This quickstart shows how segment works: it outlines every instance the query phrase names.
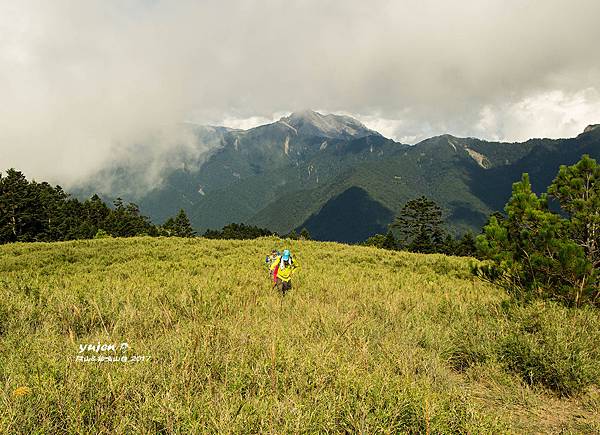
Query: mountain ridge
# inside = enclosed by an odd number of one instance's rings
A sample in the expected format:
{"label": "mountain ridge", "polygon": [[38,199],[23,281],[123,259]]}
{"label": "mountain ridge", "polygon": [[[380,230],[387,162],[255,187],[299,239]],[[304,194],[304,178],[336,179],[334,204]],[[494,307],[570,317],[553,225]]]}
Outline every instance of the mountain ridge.
{"label": "mountain ridge", "polygon": [[309,110],[304,110],[295,112],[286,117],[282,117],[278,122],[283,124],[293,129],[298,134],[302,134],[325,138],[340,139],[354,139],[372,135],[379,135],[381,134],[366,127],[364,124],[354,118],[345,115],[329,114],[325,115],[315,111]]}
{"label": "mountain ridge", "polygon": [[[462,138],[447,134],[431,137],[413,145],[406,145],[384,137],[353,118],[343,115],[325,115],[312,111],[299,111],[273,122],[245,130],[214,126],[193,126],[199,144],[206,142],[213,144],[206,154],[165,174],[163,184],[135,200],[144,212],[160,223],[181,208],[185,209],[196,229],[219,228],[230,222],[243,222],[259,225],[283,233],[306,226],[313,228],[322,240],[329,231],[336,241],[356,241],[356,234],[366,235],[360,228],[382,229],[405,201],[426,194],[445,208],[450,229],[455,232],[477,231],[490,213],[501,209],[509,195],[512,183],[518,180],[522,172],[531,172],[534,187],[540,192],[549,183],[561,164],[573,164],[584,152],[600,160],[600,129],[587,127],[578,137],[563,139],[533,139],[523,142],[492,142],[474,138]],[[86,192],[79,191],[81,197],[95,191],[93,182]],[[353,228],[345,233],[338,228],[341,223]],[[122,168],[121,178],[127,181],[127,168]],[[365,220],[363,227],[354,225],[360,219]],[[335,210],[344,215],[335,217]]]}

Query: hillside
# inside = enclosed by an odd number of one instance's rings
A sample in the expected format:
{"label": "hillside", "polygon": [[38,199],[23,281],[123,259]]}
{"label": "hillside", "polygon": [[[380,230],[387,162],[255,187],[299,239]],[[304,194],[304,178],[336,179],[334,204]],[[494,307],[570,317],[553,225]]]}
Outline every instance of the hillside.
{"label": "hillside", "polygon": [[[389,251],[331,243],[262,239],[246,241],[164,238],[86,240],[56,243],[17,243],[0,246],[0,366],[2,375],[0,433],[180,433],[219,432],[288,433],[311,432],[511,433],[590,433],[600,431],[600,313],[589,308],[576,311],[549,304],[514,306],[500,290],[471,278],[467,259]],[[290,247],[302,266],[290,294],[282,300],[270,286],[263,261],[271,247]],[[114,344],[117,350],[83,351],[85,355],[128,355],[130,362],[82,362],[76,360],[81,345]],[[131,363],[135,355],[150,357]],[[129,348],[122,352],[120,344],[126,342]]]}
{"label": "hillside", "polygon": [[[381,233],[405,202],[421,195],[429,196],[443,207],[451,230],[459,232],[470,230],[478,232],[493,211],[502,210],[511,193],[512,183],[519,180],[523,172],[529,172],[536,192],[545,191],[562,164],[569,165],[578,161],[583,154],[590,154],[593,158],[600,159],[600,130],[591,130],[574,138],[557,140],[533,139],[522,144],[492,143],[470,138],[458,138],[446,135],[429,139],[379,160],[360,163],[340,174],[327,184],[294,193],[262,210],[251,221],[284,233],[290,228],[306,228],[323,240],[356,241],[356,222],[360,222],[361,230],[378,228]],[[358,204],[351,201],[349,193],[357,189],[364,191]],[[371,212],[366,218],[361,210],[364,203],[372,203]],[[329,209],[342,207],[344,213],[328,213]]]}
{"label": "hillside", "polygon": [[124,167],[107,169],[74,192],[81,198],[100,191],[108,201],[118,196],[135,203],[158,224],[181,209],[185,209],[196,229],[219,228],[231,222],[242,222],[266,227],[283,234],[306,227],[317,239],[350,242],[361,241],[376,232],[383,232],[406,201],[422,195],[432,198],[444,208],[449,228],[452,232],[478,231],[491,213],[502,209],[510,194],[512,183],[520,179],[522,172],[530,172],[536,191],[544,191],[562,164],[574,164],[585,152],[600,160],[600,129],[590,126],[576,138],[554,140],[532,139],[523,143],[502,143],[444,135],[431,138],[410,147],[386,138],[350,117],[305,111],[294,113],[275,122],[247,130],[236,130],[219,127],[188,126],[196,136],[198,151],[186,160],[185,155],[169,157],[176,161],[183,160],[182,164],[165,172],[163,184],[137,195],[132,192],[141,190],[139,169]]}

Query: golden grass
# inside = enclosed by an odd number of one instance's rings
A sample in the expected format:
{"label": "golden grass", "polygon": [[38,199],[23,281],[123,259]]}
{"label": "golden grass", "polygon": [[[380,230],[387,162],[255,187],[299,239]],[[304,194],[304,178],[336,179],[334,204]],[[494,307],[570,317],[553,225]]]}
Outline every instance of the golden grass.
{"label": "golden grass", "polygon": [[[136,238],[0,245],[0,364],[3,388],[0,393],[0,430],[9,433],[157,433],[238,432],[488,433],[585,432],[599,430],[597,381],[600,316],[594,310],[575,311],[547,304],[525,307],[512,306],[500,290],[470,278],[467,260],[439,255],[419,255],[337,244],[267,238],[249,241],[164,238]],[[573,355],[575,374],[550,359],[548,372],[530,384],[503,344],[521,332],[544,347],[553,334],[560,338],[556,359],[563,353]],[[291,292],[282,298],[273,290],[263,260],[272,248],[290,248],[303,265]],[[116,351],[83,352],[87,355],[149,355],[149,360],[134,362],[77,362],[80,344],[117,344]],[[574,394],[558,394],[552,387],[554,379],[570,391]],[[579,340],[577,328],[586,328],[588,341]],[[130,348],[122,354],[118,346],[125,341]],[[28,388],[27,393],[15,393],[20,388]]]}

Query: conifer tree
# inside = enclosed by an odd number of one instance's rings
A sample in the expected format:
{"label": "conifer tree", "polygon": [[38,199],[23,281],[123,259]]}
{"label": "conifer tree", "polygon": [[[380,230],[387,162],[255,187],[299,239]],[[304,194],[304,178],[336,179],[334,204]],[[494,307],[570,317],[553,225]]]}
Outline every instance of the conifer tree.
{"label": "conifer tree", "polygon": [[388,231],[384,239],[381,247],[385,249],[392,250],[398,249],[397,248],[397,242],[392,232],[393,231]]}
{"label": "conifer tree", "polygon": [[160,226],[159,233],[162,236],[168,236],[166,237],[174,236],[175,229],[174,228],[174,217],[170,217]]}
{"label": "conifer tree", "polygon": [[576,244],[582,248],[588,261],[594,269],[600,268],[600,167],[595,160],[585,154],[578,163],[572,166],[561,165],[557,176],[549,188],[548,193],[559,202],[561,209],[568,215],[567,229],[568,235]]}
{"label": "conifer tree", "polygon": [[594,160],[585,155],[578,164],[568,167],[563,165],[548,191],[559,203],[567,218],[551,211],[548,206],[548,194],[543,194],[539,197],[532,191],[528,174],[523,174],[522,180],[513,185],[513,193],[505,208],[507,218],[500,220],[493,216],[481,235],[477,239],[477,246],[481,254],[490,261],[486,264],[474,268],[474,272],[486,279],[503,286],[512,294],[520,298],[538,297],[555,299],[575,306],[585,303],[600,305],[600,275],[598,271],[598,246],[600,242],[600,168]]}
{"label": "conifer tree", "polygon": [[171,235],[179,237],[194,237],[196,233],[193,229],[189,220],[184,210],[181,208],[176,217],[172,219],[170,225],[172,229],[172,233]]}
{"label": "conifer tree", "polygon": [[311,240],[311,237],[309,231],[305,228],[303,228],[300,233],[300,238],[304,240]]}
{"label": "conifer tree", "polygon": [[445,232],[443,229],[442,209],[433,201],[422,195],[421,197],[408,201],[403,207],[392,224],[390,228],[397,230],[400,235],[400,246],[413,252],[420,252],[425,253],[438,252],[442,251]]}
{"label": "conifer tree", "polygon": [[0,178],[0,239],[2,242],[21,241],[28,241],[32,240],[35,233],[35,216],[37,212],[37,207],[35,207],[35,197],[31,188],[23,173],[10,168],[4,177]]}
{"label": "conifer tree", "polygon": [[476,243],[474,235],[470,232],[465,232],[461,238],[457,240],[453,254],[459,256],[469,256],[471,257],[476,256],[477,251],[476,247]]}

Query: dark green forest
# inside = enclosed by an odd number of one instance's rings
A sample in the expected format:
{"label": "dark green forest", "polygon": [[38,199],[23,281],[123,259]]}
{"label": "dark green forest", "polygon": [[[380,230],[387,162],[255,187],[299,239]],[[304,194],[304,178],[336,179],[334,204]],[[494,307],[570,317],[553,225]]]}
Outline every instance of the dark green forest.
{"label": "dark green forest", "polygon": [[[154,224],[149,217],[142,214],[138,205],[131,202],[126,204],[120,197],[114,200],[112,206],[107,205],[96,193],[82,202],[64,191],[61,186],[52,186],[46,182],[28,181],[23,173],[14,169],[8,169],[5,174],[0,173],[0,243],[21,242],[46,242],[107,237],[160,236],[195,237],[196,233],[183,209],[160,225]],[[220,230],[207,230],[203,235],[207,238],[230,239],[249,239],[276,234],[267,229],[241,224],[232,223],[225,226]]]}
{"label": "dark green forest", "polygon": [[119,237],[129,237],[141,235],[158,236],[190,236],[194,234],[189,221],[182,210],[173,218],[169,218],[164,225],[154,225],[148,217],[143,215],[135,203],[125,203],[118,197],[110,207],[95,194],[84,202],[72,197],[59,186],[52,186],[46,182],[28,181],[23,173],[10,168],[5,174],[0,173],[0,243],[17,242],[43,242],[60,241],[108,236]]}
{"label": "dark green forest", "polygon": [[[142,213],[138,205],[132,202],[126,203],[119,197],[109,206],[96,194],[82,201],[65,192],[61,186],[52,186],[46,182],[29,181],[23,173],[14,169],[8,169],[5,174],[0,173],[0,243],[19,242],[46,242],[107,237],[164,236],[193,237],[197,235],[183,209],[158,226]],[[438,252],[453,255],[475,256],[474,237],[469,232],[461,238],[455,239],[445,231],[440,207],[432,200],[422,197],[406,203],[397,217],[392,228],[404,234],[406,240],[396,239],[391,230],[387,236],[376,235],[368,239],[364,244],[390,249],[400,249],[428,253]],[[251,239],[278,234],[268,229],[241,223],[229,223],[219,230],[208,229],[201,235],[206,238],[221,239]],[[294,230],[283,237],[294,239],[312,239],[309,231],[305,227],[299,233]],[[405,230],[397,222],[404,222],[407,214],[420,222]],[[356,242],[361,243],[369,235],[363,232]],[[406,237],[417,239],[408,243]]]}
{"label": "dark green forest", "polygon": [[[46,182],[28,181],[24,173],[10,168],[4,175],[0,172],[0,243],[19,242],[45,242],[106,237],[163,236],[193,237],[197,235],[183,209],[160,225],[153,223],[150,218],[142,214],[138,205],[132,202],[126,203],[120,198],[114,199],[112,206],[108,205],[96,194],[83,201],[73,197],[58,186],[52,186]],[[438,252],[454,255],[475,255],[474,237],[470,233],[461,238],[455,239],[444,230],[441,209],[434,201],[423,197],[408,202],[396,218],[393,228],[404,232],[405,237],[417,237],[414,242],[396,239],[391,232],[386,236],[376,235],[368,239],[366,244],[389,249],[404,249],[416,252]],[[229,223],[220,230],[208,229],[201,235],[206,238],[221,239],[251,239],[278,234],[268,229],[241,223]],[[293,239],[311,239],[308,229],[304,228],[299,233],[294,230],[284,236]],[[405,230],[397,222],[404,222],[407,214],[420,222]],[[362,242],[369,235],[363,232],[356,242]],[[410,236],[412,230],[420,234]]]}

